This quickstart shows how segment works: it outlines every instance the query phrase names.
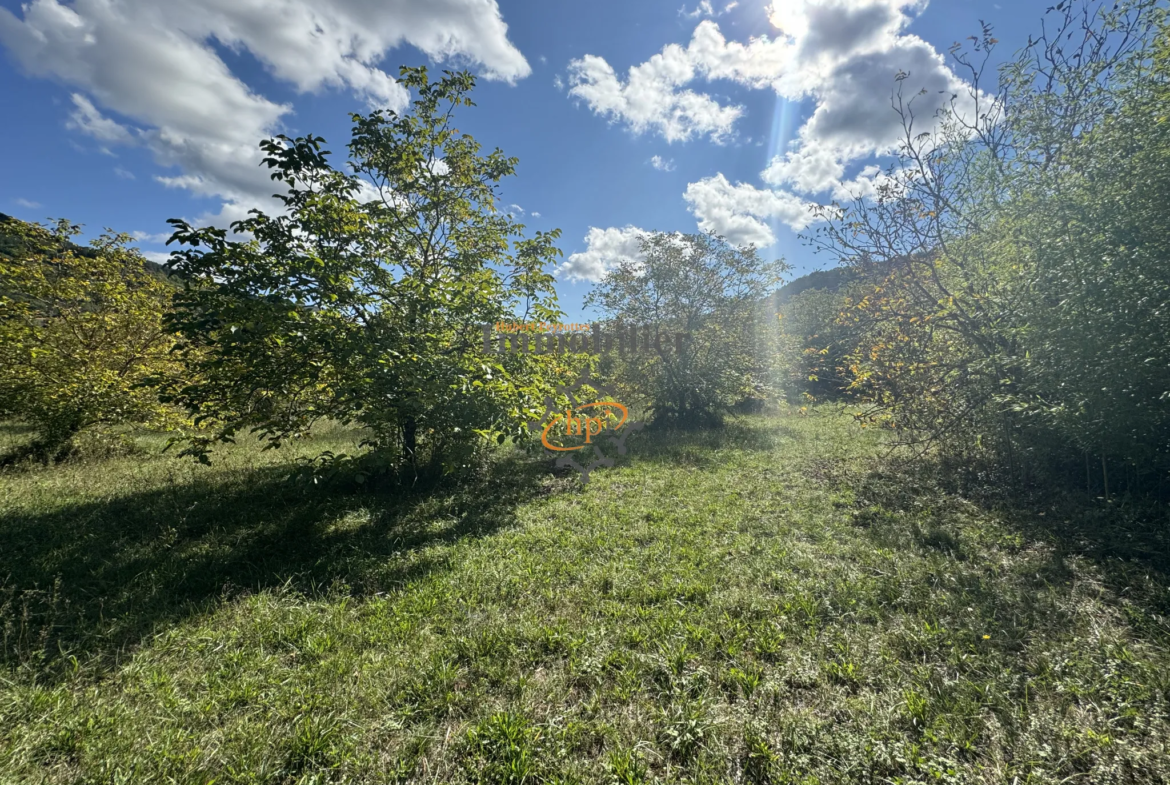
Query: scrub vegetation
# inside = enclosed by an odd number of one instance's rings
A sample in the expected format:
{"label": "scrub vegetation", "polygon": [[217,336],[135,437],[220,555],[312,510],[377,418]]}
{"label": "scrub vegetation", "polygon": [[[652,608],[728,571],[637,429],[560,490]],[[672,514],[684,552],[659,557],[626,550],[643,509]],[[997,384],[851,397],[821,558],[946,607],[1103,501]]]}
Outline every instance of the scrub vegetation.
{"label": "scrub vegetation", "polygon": [[[850,203],[822,205],[811,241],[839,264],[776,289],[788,265],[714,235],[646,234],[643,260],[616,268],[588,299],[608,319],[688,332],[692,340],[630,357],[486,351],[483,324],[562,321],[554,289],[558,230],[531,234],[496,203],[517,162],[456,129],[476,81],[470,73],[402,68],[411,110],[354,115],[348,162],[336,167],[318,136],[260,142],[286,209],[217,228],[172,221],[170,264],[153,266],[113,230],[82,249],[68,220],[53,228],[0,219],[0,783],[717,783],[1165,783],[1170,781],[1170,483],[1170,27],[1164,2],[1062,3],[1050,8],[1051,24],[989,83],[990,29],[951,53],[976,87],[928,135],[914,132],[913,98],[893,89],[907,132],[892,165]],[[569,405],[566,388],[586,369],[649,426],[624,433],[628,453],[583,477],[557,467],[529,426]]]}

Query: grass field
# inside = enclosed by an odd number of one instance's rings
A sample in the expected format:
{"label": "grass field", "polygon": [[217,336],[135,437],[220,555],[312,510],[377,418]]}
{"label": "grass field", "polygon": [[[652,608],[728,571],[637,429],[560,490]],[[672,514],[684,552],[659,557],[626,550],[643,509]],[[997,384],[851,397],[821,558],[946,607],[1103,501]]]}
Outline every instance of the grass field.
{"label": "grass field", "polygon": [[139,437],[145,452],[0,474],[0,570],[4,668],[0,673],[0,781],[7,783],[587,783],[693,782],[814,783],[1162,783],[1170,781],[1170,533],[1166,511],[1068,495],[1009,503],[985,487],[959,494],[942,475],[883,458],[879,435],[827,409],[810,415],[740,417],[722,431],[690,435],[636,434],[628,457],[584,486],[515,450],[461,483],[399,491],[298,485],[285,480],[293,456],[352,449],[352,435],[332,430],[279,453],[234,447],[209,468],[157,454],[161,438]]}

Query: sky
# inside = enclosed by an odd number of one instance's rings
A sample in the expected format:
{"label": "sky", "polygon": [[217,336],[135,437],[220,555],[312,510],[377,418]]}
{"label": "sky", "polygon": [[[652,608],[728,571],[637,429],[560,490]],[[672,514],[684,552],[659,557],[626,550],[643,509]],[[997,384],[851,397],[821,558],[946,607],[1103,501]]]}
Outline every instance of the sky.
{"label": "sky", "polygon": [[476,74],[475,107],[462,110],[457,126],[485,145],[519,158],[518,173],[501,187],[501,203],[532,230],[562,229],[557,291],[567,321],[588,321],[582,297],[621,258],[638,259],[640,233],[713,231],[792,265],[790,277],[833,266],[835,259],[814,253],[799,236],[817,228],[809,205],[871,193],[897,139],[900,122],[889,101],[900,71],[906,94],[924,89],[914,112],[927,123],[940,101],[969,96],[967,75],[947,50],[988,23],[999,41],[991,65],[1006,60],[1039,30],[1048,0],[705,0],[680,6],[677,0],[562,2],[558,0],[85,0],[0,0],[0,103],[7,119],[0,126],[0,211],[34,222],[66,217],[93,238],[105,227],[132,234],[147,256],[165,262],[168,217],[225,227],[254,207],[277,211],[258,142],[275,134],[324,136],[342,165],[353,112],[407,107],[410,96],[395,80],[400,64],[469,69]]}

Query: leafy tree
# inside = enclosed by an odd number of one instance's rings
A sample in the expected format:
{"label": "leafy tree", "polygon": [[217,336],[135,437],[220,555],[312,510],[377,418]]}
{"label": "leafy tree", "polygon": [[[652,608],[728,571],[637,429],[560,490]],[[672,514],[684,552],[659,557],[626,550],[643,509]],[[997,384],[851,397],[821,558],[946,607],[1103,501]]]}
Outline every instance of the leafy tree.
{"label": "leafy tree", "polygon": [[545,375],[561,360],[521,353],[500,357],[483,353],[482,325],[517,317],[554,321],[559,317],[548,266],[560,252],[554,246],[559,230],[524,238],[522,225],[496,209],[498,183],[515,172],[516,161],[498,150],[482,156],[478,142],[452,125],[455,109],[473,105],[468,94],[475,84],[471,74],[446,72],[440,81],[430,81],[425,68],[402,68],[402,84],[417,94],[411,113],[379,112],[354,116],[348,173],[331,167],[319,137],[271,139],[261,143],[274,180],[286,184],[285,214],[272,216],[258,210],[231,227],[251,240],[231,240],[223,228],[196,229],[175,218],[173,240],[187,247],[173,254],[172,265],[189,284],[177,300],[171,323],[184,339],[180,350],[191,366],[191,382],[167,388],[165,398],[183,405],[200,421],[215,425],[214,435],[194,438],[186,451],[204,458],[213,441],[230,441],[241,429],[256,432],[274,447],[324,418],[365,426],[377,454],[415,464],[422,458],[450,461],[474,445],[478,436],[522,436],[526,420],[551,389]]}
{"label": "leafy tree", "polygon": [[126,247],[131,237],[107,232],[85,249],[68,241],[81,230],[63,220],[49,228],[10,219],[3,222],[4,250],[0,252],[0,413],[27,421],[37,429],[38,437],[31,451],[43,459],[63,458],[70,450],[73,437],[89,426],[135,422],[169,427],[178,423],[176,413],[160,404],[153,390],[145,384],[151,377],[176,370],[168,354],[175,340],[163,323],[163,314],[176,287],[149,271],[146,261],[137,250]]}
{"label": "leafy tree", "polygon": [[1018,236],[1027,240],[1019,256],[1032,274],[1030,283],[1033,294],[1023,308],[1028,330],[1021,342],[1026,350],[1020,393],[1009,403],[1084,452],[1129,462],[1136,471],[1170,470],[1170,262],[1170,27],[1160,8],[1151,50],[1140,49],[1117,64],[1099,117],[1063,145],[1061,166],[1035,174],[1036,187],[1030,188],[1013,215]]}
{"label": "leafy tree", "polygon": [[1054,21],[1001,72],[995,92],[983,93],[979,82],[995,40],[986,27],[973,48],[985,58],[980,66],[956,48],[953,56],[971,73],[971,94],[943,114],[938,131],[916,133],[912,97],[893,96],[905,129],[896,164],[878,181],[877,196],[822,208],[827,222],[814,240],[863,274],[866,289],[846,305],[840,318],[855,325],[860,339],[849,359],[853,388],[872,402],[866,416],[895,425],[906,442],[952,450],[991,449],[1021,471],[1036,465],[1080,468],[1080,453],[1126,463],[1133,474],[1165,478],[1170,465],[1170,361],[1165,340],[1170,296],[1165,199],[1170,194],[1167,8],[1151,0],[1106,3],[1062,1],[1050,10]]}
{"label": "leafy tree", "polygon": [[790,400],[800,396],[803,400],[834,400],[844,397],[851,380],[846,369],[846,357],[857,345],[857,331],[838,318],[846,304],[848,284],[843,283],[841,288],[807,288],[785,298],[778,309],[781,350],[784,354],[781,370],[788,373],[781,383]]}
{"label": "leafy tree", "polygon": [[624,261],[609,273],[586,297],[586,305],[598,307],[610,320],[630,325],[655,325],[662,332],[681,332],[691,336],[680,351],[666,342],[660,352],[629,355],[618,372],[627,387],[645,393],[656,422],[692,427],[718,423],[723,412],[739,399],[757,393],[771,380],[764,359],[775,353],[761,343],[775,334],[762,306],[788,267],[783,261],[762,260],[753,246],[736,247],[714,234],[678,234],[652,233],[642,240],[643,262]]}

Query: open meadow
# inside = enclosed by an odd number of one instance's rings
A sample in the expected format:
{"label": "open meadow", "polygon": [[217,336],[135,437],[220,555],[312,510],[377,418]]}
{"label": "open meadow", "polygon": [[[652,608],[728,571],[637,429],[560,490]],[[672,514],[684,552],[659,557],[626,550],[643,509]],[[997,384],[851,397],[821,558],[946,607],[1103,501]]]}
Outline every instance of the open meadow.
{"label": "open meadow", "polygon": [[[1165,512],[1071,494],[1009,504],[997,496],[995,479],[908,469],[884,454],[881,435],[829,406],[811,411],[737,417],[720,431],[635,434],[617,467],[596,472],[586,485],[519,448],[503,450],[478,474],[409,489],[288,481],[294,456],[353,450],[353,434],[331,429],[275,452],[234,446],[209,467],[159,453],[163,438],[138,435],[136,451],[0,473],[0,564],[4,668],[0,677],[0,781],[7,783],[553,783],[725,782],[780,783],[1160,783],[1170,778],[1170,568]],[[18,441],[22,430],[8,425],[3,438]]]}

